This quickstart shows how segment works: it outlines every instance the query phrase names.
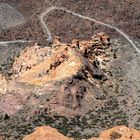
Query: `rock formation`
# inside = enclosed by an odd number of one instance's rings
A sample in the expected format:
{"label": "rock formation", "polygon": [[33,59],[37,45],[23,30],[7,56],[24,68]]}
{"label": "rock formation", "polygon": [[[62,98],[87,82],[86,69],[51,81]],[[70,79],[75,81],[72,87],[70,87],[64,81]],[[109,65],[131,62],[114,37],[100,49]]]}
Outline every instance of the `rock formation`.
{"label": "rock formation", "polygon": [[46,59],[47,55],[48,48],[41,48],[36,44],[34,45],[32,45],[26,48],[22,51],[21,52],[19,57],[17,58],[16,59],[13,65],[13,72],[15,77],[18,76],[20,76],[21,73],[23,73],[32,68],[32,67],[37,65]]}
{"label": "rock formation", "polygon": [[[114,127],[110,129],[102,131],[99,137],[97,138],[93,138],[87,140],[139,140],[140,138],[140,131],[139,131],[135,129],[129,128],[125,126],[118,126]],[[34,130],[36,131],[31,134],[25,137],[23,140],[75,140],[71,138],[68,138],[59,133],[56,129],[46,126],[42,126],[44,127],[39,127]]]}
{"label": "rock formation", "polygon": [[[83,140],[139,140],[140,138],[140,131],[124,126],[117,126],[110,129],[106,130],[105,130],[101,132],[98,138],[96,137],[95,139],[95,137],[88,139],[80,139]],[[73,138],[69,138],[58,132],[57,129],[52,128],[48,126],[41,126],[43,127],[39,127],[35,128],[35,132],[32,133],[24,137],[23,140],[74,140]],[[0,140],[3,140],[1,136],[0,135]]]}
{"label": "rock formation", "polygon": [[[44,83],[50,81],[67,77],[71,77],[72,75],[76,75],[76,73],[81,71],[84,70],[85,72],[85,66],[87,68],[92,77],[96,76],[96,72],[95,71],[93,73],[93,67],[99,67],[92,64],[98,61],[98,57],[99,53],[101,58],[105,56],[105,49],[107,49],[108,48],[110,44],[110,40],[109,36],[102,32],[92,37],[92,39],[85,41],[72,41],[72,44],[61,43],[60,38],[56,36],[52,44],[53,48],[50,52],[48,48],[43,48],[39,47],[36,43],[34,46],[28,47],[21,52],[19,57],[14,61],[13,68],[14,76],[15,78],[17,73],[18,75],[18,81],[38,85],[44,85]],[[100,71],[101,71],[100,68],[97,73],[101,74],[100,76],[103,76]]]}
{"label": "rock formation", "polygon": [[[23,120],[29,120],[37,122],[36,126],[29,128],[31,130],[39,124],[38,120],[51,118],[50,122],[47,119],[48,125],[56,126],[58,127],[60,122],[62,128],[66,122],[66,134],[74,138],[76,133],[80,134],[78,136],[86,137],[94,134],[94,128],[99,131],[99,129],[108,127],[109,128],[115,125],[120,125],[121,122],[127,125],[127,117],[119,107],[119,102],[112,96],[116,97],[113,90],[109,93],[105,92],[105,87],[112,87],[111,78],[107,71],[110,63],[108,62],[113,58],[112,47],[109,36],[106,33],[102,32],[93,36],[88,40],[82,40],[75,39],[70,42],[72,43],[62,43],[59,37],[55,37],[49,47],[42,47],[37,44],[32,44],[21,51],[18,57],[16,57],[10,72],[10,77],[6,80],[2,74],[0,76],[0,97],[0,112],[9,115],[8,126],[12,119],[10,117],[19,114],[20,111],[23,116]],[[90,140],[111,140],[116,139],[125,140],[139,137],[139,132],[135,130],[120,126],[121,127],[116,127],[101,133],[99,138],[93,138]],[[53,139],[70,139],[62,135],[52,128],[46,126],[37,129],[34,133],[24,138],[25,140],[36,139]],[[2,132],[3,138],[10,137],[11,133],[7,136]],[[121,115],[119,116],[110,116],[114,113]],[[105,124],[109,121],[113,121],[116,123],[111,123]],[[47,124],[41,121],[41,125],[45,125]],[[30,122],[24,125],[31,126]],[[87,134],[90,127],[91,131]],[[57,121],[51,124],[51,121]],[[101,121],[106,119],[107,117],[107,121]],[[73,128],[76,122],[76,127]],[[27,135],[28,130],[25,130]],[[11,126],[7,128],[10,129]],[[22,119],[18,119],[22,121]]]}
{"label": "rock formation", "polygon": [[[29,85],[38,86],[36,94],[41,94],[47,102],[43,105],[51,112],[55,112],[62,115],[71,116],[78,114],[82,114],[87,112],[89,110],[86,108],[91,108],[97,106],[101,104],[100,100],[103,98],[103,95],[98,88],[98,82],[107,80],[107,75],[102,71],[103,66],[103,62],[105,63],[109,61],[108,57],[105,52],[111,52],[110,40],[109,36],[103,32],[97,34],[90,39],[85,41],[73,40],[71,44],[66,43],[62,43],[59,37],[55,37],[52,44],[52,48],[44,48],[40,47],[36,44],[32,46],[32,45],[23,50],[20,54],[18,58],[16,58],[13,67],[13,73],[12,78],[14,82],[29,84]],[[47,94],[49,94],[50,97],[48,98]]]}
{"label": "rock formation", "polygon": [[22,139],[25,140],[74,140],[72,138],[68,138],[63,135],[60,133],[55,129],[48,126],[42,126],[44,127],[39,127],[35,129],[35,133],[34,131],[33,133],[29,135]]}
{"label": "rock formation", "polygon": [[139,140],[140,138],[140,131],[139,131],[135,129],[129,128],[125,126],[117,126],[110,129],[106,130],[105,130],[102,132],[101,133],[98,139],[97,137],[96,139],[94,138],[93,138],[89,140]]}

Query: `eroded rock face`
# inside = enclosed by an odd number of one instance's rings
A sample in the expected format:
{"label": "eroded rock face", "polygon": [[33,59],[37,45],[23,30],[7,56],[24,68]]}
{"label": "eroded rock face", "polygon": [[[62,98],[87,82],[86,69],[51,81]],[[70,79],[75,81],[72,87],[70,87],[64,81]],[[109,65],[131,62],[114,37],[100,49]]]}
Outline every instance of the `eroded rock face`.
{"label": "eroded rock face", "polygon": [[74,140],[72,138],[68,138],[63,135],[60,133],[55,129],[48,126],[42,126],[44,127],[39,127],[35,129],[35,133],[34,131],[33,133],[29,135],[22,139],[25,140]]}
{"label": "eroded rock face", "polygon": [[[59,37],[55,37],[52,46],[53,47],[49,52],[49,48],[43,48],[39,47],[36,43],[34,46],[28,47],[20,53],[20,56],[16,59],[14,64],[13,65],[14,77],[18,77],[17,79],[22,82],[27,83],[38,85],[44,85],[44,83],[50,81],[58,79],[60,79],[73,76],[80,72],[84,74],[84,71],[88,71],[88,72],[91,76],[92,77],[96,76],[97,73],[102,75],[103,76],[98,64],[97,64],[100,59],[101,62],[101,58],[102,56],[102,61],[104,61],[106,57],[105,51],[109,48],[110,42],[109,43],[110,39],[109,36],[102,32],[94,36],[90,40],[84,41],[73,40],[71,44],[61,43],[61,41]],[[49,55],[50,52],[50,57]]]}
{"label": "eroded rock face", "polygon": [[32,67],[37,65],[46,59],[48,54],[48,49],[46,48],[40,48],[40,45],[39,47],[36,43],[35,45],[32,45],[26,48],[22,51],[21,52],[19,57],[17,58],[16,59],[13,65],[13,70],[15,78],[16,76],[20,76],[20,74],[25,72],[32,68]]}
{"label": "eroded rock face", "polygon": [[[139,140],[140,136],[140,131],[139,131],[135,129],[129,128],[125,126],[117,126],[110,129],[102,131],[99,137],[97,138],[93,138],[87,140]],[[23,140],[75,140],[71,138],[68,138],[59,133],[56,129],[46,126],[42,126],[44,127],[39,127],[34,130],[36,131],[31,134],[25,137]]]}

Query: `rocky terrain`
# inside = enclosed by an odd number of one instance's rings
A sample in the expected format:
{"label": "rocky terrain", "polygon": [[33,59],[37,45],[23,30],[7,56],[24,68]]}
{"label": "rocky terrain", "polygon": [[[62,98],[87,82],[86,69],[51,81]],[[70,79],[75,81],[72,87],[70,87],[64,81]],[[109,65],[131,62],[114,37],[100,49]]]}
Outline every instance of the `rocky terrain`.
{"label": "rocky terrain", "polygon": [[[102,132],[101,132],[99,137],[98,138],[96,137],[88,139],[89,140],[138,140],[140,137],[140,132],[137,130],[125,127],[126,126],[118,126],[107,130],[105,130]],[[52,140],[50,139],[57,140],[75,140],[72,138],[68,138],[59,133],[58,132],[58,131],[50,127],[43,126],[43,127],[36,128],[36,131],[28,136],[27,136],[22,140],[34,140],[32,139],[39,140]]]}
{"label": "rocky terrain", "polygon": [[[140,136],[140,132],[137,130],[130,128],[129,128],[125,126],[116,126],[118,127],[114,127],[110,129],[102,131],[99,136],[100,137],[96,137],[88,139],[81,139],[84,140],[139,140]],[[23,140],[74,140],[74,138],[70,138],[65,136],[60,133],[55,129],[48,126],[43,126],[41,127],[37,127],[33,133],[24,137]],[[4,140],[1,138],[0,136],[0,140]]]}
{"label": "rocky terrain", "polygon": [[[48,111],[50,110],[56,112],[58,111],[60,115],[71,115],[69,116],[84,114],[89,111],[87,108],[91,107],[95,108],[95,104],[92,102],[95,101],[97,105],[103,104],[97,100],[103,99],[105,95],[100,91],[99,87],[100,81],[107,81],[107,75],[103,72],[104,62],[107,63],[111,59],[105,54],[111,52],[111,48],[110,39],[108,35],[102,32],[94,36],[89,40],[84,41],[72,40],[72,44],[65,43],[61,43],[60,39],[61,38],[57,37],[53,40],[53,44],[48,48],[43,48],[37,45],[31,45],[20,52],[19,56],[15,58],[12,66],[5,76],[1,76],[1,83],[3,84],[2,91],[5,92],[5,96],[9,96],[7,93],[11,94],[10,95],[9,100],[11,96],[18,93],[23,97],[27,103],[26,98],[34,104],[41,104],[42,101],[42,106],[46,106]],[[35,97],[28,97],[33,92],[35,92]],[[1,111],[10,114],[2,107]],[[5,106],[2,100],[1,101],[1,106]],[[11,105],[12,101],[10,105],[10,111],[13,110]],[[21,108],[17,106],[15,109]],[[5,98],[7,101],[7,97],[2,97]],[[5,107],[9,107],[6,104]],[[22,91],[24,93],[19,93]]]}
{"label": "rocky terrain", "polygon": [[[131,90],[126,93],[126,83],[125,79],[134,73],[131,69],[130,61],[139,60],[139,56],[130,48],[129,52],[125,52],[127,46],[123,45],[123,42],[120,49],[120,43],[115,40],[111,40],[109,36],[103,31],[92,36],[90,39],[84,40],[73,39],[70,43],[63,43],[57,35],[49,46],[50,47],[40,47],[37,43],[33,43],[21,50],[14,58],[10,65],[9,70],[2,69],[0,80],[1,85],[0,108],[1,115],[0,116],[0,132],[5,139],[13,140],[14,139],[21,139],[33,131],[35,127],[42,125],[49,125],[58,129],[63,134],[77,139],[88,138],[98,135],[101,130],[107,129],[117,125],[127,125],[135,128],[139,128],[139,114],[137,114],[139,103],[136,99],[139,99],[139,95],[135,94],[130,94]],[[139,70],[138,64],[133,62],[135,65],[135,70]],[[121,66],[129,66],[130,72],[125,72],[127,68]],[[135,76],[137,82],[132,84],[140,84]],[[125,88],[120,92],[120,88]],[[131,82],[129,84],[131,87]]]}
{"label": "rocky terrain", "polygon": [[[140,0],[105,0],[101,1],[97,0],[87,0],[86,5],[84,0],[75,1],[73,0],[15,0],[0,0],[0,92],[0,134],[4,140],[27,139],[53,139],[68,139],[115,140],[113,139],[127,140],[131,139],[136,140],[140,138],[138,129],[140,129],[140,73],[140,49],[139,36],[140,14],[139,10],[140,4]],[[33,132],[37,126],[45,126],[38,128]]]}

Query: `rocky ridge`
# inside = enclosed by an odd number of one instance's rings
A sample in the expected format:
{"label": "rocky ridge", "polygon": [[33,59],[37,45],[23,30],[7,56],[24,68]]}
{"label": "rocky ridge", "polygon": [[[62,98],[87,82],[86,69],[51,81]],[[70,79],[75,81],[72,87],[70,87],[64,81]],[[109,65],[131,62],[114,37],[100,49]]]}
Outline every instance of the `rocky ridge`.
{"label": "rocky ridge", "polygon": [[[105,130],[100,133],[99,137],[94,138],[96,137],[94,137],[89,139],[80,139],[83,140],[139,140],[140,138],[140,131],[139,131],[135,129],[124,126],[117,126],[110,129],[106,130]],[[35,132],[32,133],[24,137],[23,140],[74,140],[74,138],[70,138],[63,135],[56,130],[58,129],[55,129],[49,126],[43,126],[35,128]],[[1,136],[0,135],[0,140],[3,140]]]}
{"label": "rocky ridge", "polygon": [[[90,140],[139,140],[140,138],[140,131],[130,128],[129,128],[125,126],[117,126],[110,129],[106,130],[105,130],[101,132],[98,138],[93,137],[95,138],[87,139]],[[34,130],[36,131],[31,134],[25,137],[23,140],[74,140],[73,138],[69,138],[64,136],[61,134],[55,129],[47,126],[42,126],[44,127],[39,127]],[[85,140],[84,138],[83,140]]]}
{"label": "rocky ridge", "polygon": [[[67,43],[62,43],[59,37],[55,37],[51,45],[50,43],[51,48],[44,47],[44,49],[36,44],[28,47],[22,50],[19,57],[15,58],[12,68],[12,73],[9,82],[8,80],[7,91],[10,92],[20,92],[19,89],[22,90],[23,94],[24,98],[30,95],[24,95],[26,94],[23,90],[26,89],[31,92],[28,93],[32,96],[28,100],[28,102],[35,102],[40,104],[50,112],[55,112],[62,115],[71,116],[79,114],[80,115],[84,114],[88,111],[87,108],[93,108],[97,107],[92,103],[95,102],[97,106],[102,104],[100,100],[105,97],[99,88],[99,81],[107,81],[107,75],[103,71],[104,64],[108,62],[109,58],[106,53],[111,51],[110,39],[108,35],[103,32],[101,32],[92,37],[91,40],[81,41],[74,39],[71,44]],[[39,97],[38,99],[34,98],[30,93],[35,92],[35,95]],[[29,86],[35,88],[29,88]],[[44,97],[44,100],[41,98]],[[26,104],[26,98],[25,101]]]}

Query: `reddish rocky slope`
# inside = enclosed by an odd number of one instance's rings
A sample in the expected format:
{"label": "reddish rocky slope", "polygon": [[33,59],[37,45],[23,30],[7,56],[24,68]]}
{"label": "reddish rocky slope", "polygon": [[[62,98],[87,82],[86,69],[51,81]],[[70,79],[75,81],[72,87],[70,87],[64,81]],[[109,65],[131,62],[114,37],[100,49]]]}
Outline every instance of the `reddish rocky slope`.
{"label": "reddish rocky slope", "polygon": [[[127,126],[116,126],[116,127],[106,130],[105,130],[101,132],[99,137],[97,138],[93,138],[87,140],[139,140],[140,138],[140,131],[126,127]],[[56,129],[51,128],[51,127],[44,126],[42,127],[36,128],[35,132],[25,137],[23,140],[75,140],[71,138],[66,138],[66,137],[59,133],[58,132]]]}

